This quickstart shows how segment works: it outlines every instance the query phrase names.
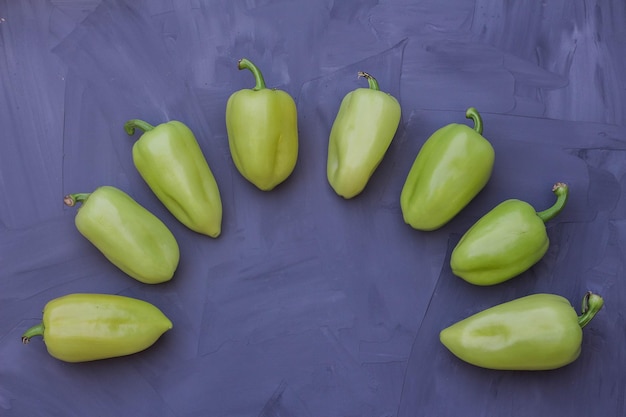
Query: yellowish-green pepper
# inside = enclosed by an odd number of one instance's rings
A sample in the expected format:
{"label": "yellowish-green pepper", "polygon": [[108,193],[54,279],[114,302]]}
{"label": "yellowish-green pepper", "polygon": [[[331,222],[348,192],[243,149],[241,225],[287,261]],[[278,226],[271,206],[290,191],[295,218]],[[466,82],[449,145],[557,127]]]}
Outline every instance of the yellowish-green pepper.
{"label": "yellowish-green pepper", "polygon": [[377,80],[367,73],[359,72],[359,77],[364,77],[368,80],[369,88],[359,88],[348,93],[343,99],[331,130],[329,140],[327,163],[327,178],[334,191],[339,195],[347,199],[354,197],[362,192],[386,153],[397,130],[401,116],[401,109],[397,100],[390,94],[380,91]]}
{"label": "yellowish-green pepper", "polygon": [[75,224],[79,232],[97,248],[110,261],[128,275],[143,283],[154,284],[170,281],[179,263],[179,246],[174,236],[164,223],[120,189],[110,186],[102,186],[90,193],[69,194],[63,199],[66,205],[72,207],[77,203],[81,203],[75,218]]}
{"label": "yellowish-green pepper", "polygon": [[161,335],[173,327],[172,322],[155,306],[142,300],[117,295],[99,294],[82,294],[78,293],[64,296],[51,300],[44,306],[42,322],[28,329],[22,336],[22,343],[27,344],[33,336],[41,336],[50,355],[65,362],[83,362],[129,355],[142,351],[153,345]]}
{"label": "yellowish-green pepper", "polygon": [[575,361],[580,356],[582,339],[582,328],[589,323],[604,304],[603,299],[598,295],[588,292],[583,299],[582,314],[579,316],[566,298],[552,294],[534,294],[501,304],[482,311],[454,324],[440,332],[440,341],[456,356],[466,362],[480,367],[499,370],[548,370],[562,367]]}
{"label": "yellowish-green pepper", "polygon": [[471,107],[466,112],[466,117],[472,119],[475,125],[473,129],[466,125],[453,123],[439,129],[430,136],[420,150],[408,174],[400,196],[401,210],[405,222],[417,230],[428,231],[436,230],[449,222],[484,188],[491,176],[496,153],[490,143],[482,136],[483,126],[481,116],[475,108]]}
{"label": "yellowish-green pepper", "polygon": [[125,123],[124,128],[129,135],[133,135],[137,127],[145,132],[135,143],[132,150],[134,164],[142,177],[157,197],[176,218],[191,230],[214,238],[220,236],[222,219],[222,204],[218,185],[197,141],[192,131],[184,124],[178,121],[171,121],[155,127],[141,120],[133,119]]}
{"label": "yellowish-green pepper", "polygon": [[225,118],[230,151],[235,165],[241,175],[261,190],[268,192],[287,179],[295,168],[298,154],[298,141],[297,112],[295,102],[289,94],[281,90],[267,88],[261,71],[251,62],[245,58],[238,61],[238,69],[249,69],[254,76],[256,84],[253,89],[243,89],[232,94],[227,102]]}
{"label": "yellowish-green pepper", "polygon": [[568,199],[568,186],[563,183],[558,183],[553,186],[553,192],[557,197],[555,205],[539,213],[528,203],[515,199],[505,200],[477,221],[462,237],[451,254],[450,265],[454,274],[472,284],[485,286],[498,284],[521,274],[539,261],[549,249],[549,238],[547,234],[545,223],[560,214]]}

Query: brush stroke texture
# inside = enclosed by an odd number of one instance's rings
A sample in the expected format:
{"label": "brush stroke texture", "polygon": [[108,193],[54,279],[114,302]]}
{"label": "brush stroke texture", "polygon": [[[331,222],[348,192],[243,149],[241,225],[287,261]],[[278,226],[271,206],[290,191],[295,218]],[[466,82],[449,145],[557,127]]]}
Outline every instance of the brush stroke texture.
{"label": "brush stroke texture", "polygon": [[[490,0],[287,1],[283,0],[0,0],[0,194],[0,344],[0,416],[72,416],[101,415],[200,416],[444,416],[624,415],[626,380],[616,364],[623,363],[626,239],[626,7],[623,0],[574,0],[505,2]],[[451,357],[438,342],[438,330],[468,313],[530,292],[551,291],[566,296],[576,307],[586,289],[603,294],[607,305],[586,329],[582,357],[571,366],[548,373],[498,373],[473,368]],[[171,318],[175,327],[146,352],[95,363],[67,364],[51,359],[40,339],[23,346],[19,335],[38,321],[45,302],[70,292],[97,292],[127,295],[153,302]],[[473,105],[484,115],[484,135],[493,143],[497,157],[491,182],[461,214],[438,232],[420,233],[403,224],[398,194],[415,157],[428,136],[447,123],[468,123],[463,111]],[[154,124],[178,118],[192,128],[221,188],[224,212],[223,233],[217,240],[204,237],[182,227],[152,194],[132,165],[132,139],[123,130],[124,121],[137,117]],[[74,229],[75,209],[62,207],[63,194],[88,191],[103,184],[119,186],[164,221],[181,245],[181,261],[174,280],[157,286],[145,286],[123,275]],[[552,183],[567,181],[573,193],[564,212],[548,224],[551,248],[535,268],[495,288],[474,288],[451,275],[447,262],[453,245],[477,218],[506,198],[522,198],[541,210],[553,203]],[[229,153],[223,112],[230,93],[254,85],[251,75],[235,66],[245,56],[262,68],[268,87],[284,89],[296,99],[299,114],[300,156],[292,176],[272,193],[259,192],[237,173]],[[349,202],[334,195],[325,177],[328,134],[341,100],[348,91],[365,86],[357,71],[372,72],[383,89],[399,99],[403,110],[401,126],[385,157],[362,194]]]}

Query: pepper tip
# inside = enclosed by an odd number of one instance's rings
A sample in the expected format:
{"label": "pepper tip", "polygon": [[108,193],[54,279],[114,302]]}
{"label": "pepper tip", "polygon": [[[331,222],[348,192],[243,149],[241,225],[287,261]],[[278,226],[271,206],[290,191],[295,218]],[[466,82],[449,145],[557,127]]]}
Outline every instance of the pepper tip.
{"label": "pepper tip", "polygon": [[124,126],[124,129],[126,133],[130,136],[134,135],[135,131],[134,125],[133,127],[130,123],[131,122],[127,122]]}
{"label": "pepper tip", "polygon": [[76,202],[72,195],[69,194],[64,197],[63,201],[66,206],[71,207],[75,206]]}
{"label": "pepper tip", "polygon": [[480,114],[476,108],[472,106],[466,109],[465,116],[468,120],[469,119],[473,120],[474,124],[474,129],[478,134],[482,135],[483,131],[483,125],[482,118]]}

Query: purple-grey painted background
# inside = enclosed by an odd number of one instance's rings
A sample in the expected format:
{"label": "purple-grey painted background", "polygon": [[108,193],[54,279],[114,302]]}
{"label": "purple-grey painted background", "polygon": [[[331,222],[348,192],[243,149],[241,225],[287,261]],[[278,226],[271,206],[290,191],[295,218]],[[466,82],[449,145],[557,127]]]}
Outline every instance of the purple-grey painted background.
{"label": "purple-grey painted background", "polygon": [[[277,417],[540,416],[553,415],[623,417],[626,413],[625,251],[626,233],[626,3],[622,0],[287,1],[281,0],[0,0],[0,193],[0,416],[242,416]],[[604,295],[606,306],[585,330],[581,358],[565,368],[548,372],[495,372],[472,367],[451,356],[437,340],[440,329],[493,304],[542,290],[564,295],[577,307],[587,289]],[[40,338],[22,346],[19,335],[40,320],[42,307],[50,299],[75,291],[125,294],[155,303],[175,324],[152,348],[133,356],[83,364],[65,364],[49,356]],[[458,217],[437,232],[418,232],[403,223],[399,205],[400,190],[415,156],[430,133],[449,123],[466,123],[464,109],[476,106],[484,118],[484,133],[496,150],[496,165],[489,185]],[[194,131],[220,186],[224,209],[223,234],[216,240],[188,231],[168,213],[144,183],[131,162],[132,139],[123,132],[124,121],[138,117],[154,124],[177,118]],[[103,184],[120,187],[163,220],[175,234],[181,247],[181,264],[172,282],[151,287],[134,281],[110,264],[74,228],[75,209],[64,208],[61,197],[68,192],[88,192]],[[520,198],[543,210],[555,200],[549,188],[557,180],[569,183],[572,197],[562,215],[549,223],[550,251],[533,269],[504,284],[487,288],[474,287],[453,276],[447,263],[452,246],[476,219],[504,199]],[[229,155],[224,119],[225,101],[236,90],[253,86],[251,74],[236,69],[238,58],[248,57],[263,69],[268,86],[286,90],[297,100],[301,153],[294,174],[274,191],[261,193],[238,174]],[[362,195],[348,202],[335,195],[324,177],[328,135],[342,96],[366,82],[356,78],[359,70],[369,72],[402,103],[403,115],[400,128],[386,156]]]}

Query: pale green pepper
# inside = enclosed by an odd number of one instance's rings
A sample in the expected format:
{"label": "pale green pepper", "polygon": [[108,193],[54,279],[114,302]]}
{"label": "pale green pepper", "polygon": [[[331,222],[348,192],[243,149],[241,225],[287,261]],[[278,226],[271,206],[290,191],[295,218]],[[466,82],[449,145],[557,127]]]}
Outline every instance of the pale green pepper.
{"label": "pale green pepper", "polygon": [[440,228],[451,220],[484,188],[491,176],[495,158],[494,148],[482,135],[483,128],[482,119],[475,108],[469,107],[466,112],[466,117],[472,119],[475,125],[473,129],[466,125],[453,123],[439,129],[429,137],[420,150],[408,174],[400,196],[401,209],[405,223],[418,230],[431,231]]}
{"label": "pale green pepper", "polygon": [[172,322],[156,307],[148,302],[124,296],[103,294],[72,294],[50,300],[44,307],[42,322],[28,329],[22,336],[22,343],[27,344],[33,336],[43,336],[43,340],[50,355],[60,360],[68,362],[84,362],[128,355],[142,351],[153,345],[160,336],[173,327]]}
{"label": "pale green pepper", "polygon": [[97,248],[110,261],[128,275],[143,283],[154,284],[170,281],[179,263],[179,246],[174,236],[163,222],[121,190],[111,186],[102,186],[90,193],[69,194],[63,199],[66,205],[72,207],[77,203],[81,203],[75,218],[75,224],[79,232]]}
{"label": "pale green pepper", "polygon": [[359,88],[348,93],[343,99],[331,130],[329,140],[327,163],[327,178],[334,191],[339,195],[347,199],[354,197],[362,192],[387,151],[397,130],[401,116],[401,109],[397,100],[390,94],[380,91],[377,80],[367,73],[359,72],[359,77],[364,77],[368,80],[369,88]]}
{"label": "pale green pepper", "polygon": [[297,112],[295,102],[289,94],[281,90],[267,88],[261,72],[253,63],[246,59],[242,59],[237,63],[240,70],[249,69],[255,77],[256,86],[252,89],[243,89],[232,94],[227,102],[225,118],[230,151],[235,165],[242,176],[263,191],[269,191],[287,179],[295,168],[298,154],[298,141]]}
{"label": "pale green pepper", "polygon": [[556,183],[552,190],[557,197],[556,202],[548,209],[538,212],[528,203],[517,199],[506,200],[498,205],[478,220],[462,237],[451,254],[450,265],[453,273],[470,283],[483,286],[498,284],[521,274],[539,261],[545,254],[550,246],[545,223],[560,213],[568,201],[569,187],[563,183]]}
{"label": "pale green pepper", "polygon": [[440,332],[440,341],[456,356],[466,362],[480,367],[499,370],[547,370],[559,368],[575,361],[580,356],[582,339],[582,328],[589,323],[604,304],[601,296],[588,292],[583,299],[582,315],[578,316],[568,300],[563,297],[552,294],[534,294],[501,304],[485,310],[456,323]]}
{"label": "pale green pepper", "polygon": [[137,127],[145,132],[135,143],[132,150],[134,164],[142,177],[157,197],[178,220],[193,231],[213,237],[217,237],[221,234],[222,205],[219,188],[199,145],[192,131],[184,124],[178,121],[171,121],[155,127],[141,120],[133,119],[125,123],[124,128],[129,135],[133,135]]}

